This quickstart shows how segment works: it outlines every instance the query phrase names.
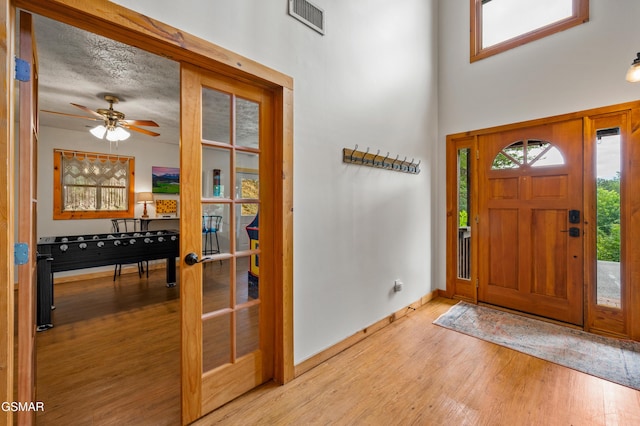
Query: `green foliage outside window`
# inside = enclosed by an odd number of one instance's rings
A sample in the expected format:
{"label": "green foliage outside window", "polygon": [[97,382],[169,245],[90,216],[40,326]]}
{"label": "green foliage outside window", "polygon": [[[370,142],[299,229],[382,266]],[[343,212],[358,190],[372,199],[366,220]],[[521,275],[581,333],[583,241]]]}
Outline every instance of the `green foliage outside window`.
{"label": "green foliage outside window", "polygon": [[469,156],[470,148],[466,148],[458,150],[458,199],[459,221],[459,227],[468,227],[468,222],[469,194],[468,190],[469,184]]}
{"label": "green foliage outside window", "polygon": [[468,225],[468,214],[466,210],[463,210],[459,212],[459,227],[467,227]]}
{"label": "green foliage outside window", "polygon": [[620,262],[620,173],[612,179],[597,179],[597,260]]}

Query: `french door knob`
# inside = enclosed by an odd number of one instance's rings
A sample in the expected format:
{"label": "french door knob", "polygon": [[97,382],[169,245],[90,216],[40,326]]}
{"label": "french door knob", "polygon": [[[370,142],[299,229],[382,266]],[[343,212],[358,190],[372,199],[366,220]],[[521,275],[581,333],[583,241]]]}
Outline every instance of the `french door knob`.
{"label": "french door knob", "polygon": [[214,259],[214,257],[212,256],[204,256],[201,260],[196,253],[192,252],[186,255],[184,259],[186,264],[190,266],[210,260]]}

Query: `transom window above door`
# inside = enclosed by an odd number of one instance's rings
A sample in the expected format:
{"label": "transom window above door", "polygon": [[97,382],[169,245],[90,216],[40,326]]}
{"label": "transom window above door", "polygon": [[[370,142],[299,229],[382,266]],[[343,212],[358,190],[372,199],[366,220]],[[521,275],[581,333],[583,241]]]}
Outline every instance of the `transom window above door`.
{"label": "transom window above door", "polygon": [[471,62],[493,55],[564,30],[577,25],[587,22],[589,18],[589,5],[588,0],[470,0],[471,6]]}
{"label": "transom window above door", "polygon": [[526,166],[533,167],[538,167],[564,165],[565,163],[562,153],[554,146],[549,142],[534,139],[530,140],[523,140],[515,142],[504,148],[497,154],[492,163],[491,170],[517,169]]}

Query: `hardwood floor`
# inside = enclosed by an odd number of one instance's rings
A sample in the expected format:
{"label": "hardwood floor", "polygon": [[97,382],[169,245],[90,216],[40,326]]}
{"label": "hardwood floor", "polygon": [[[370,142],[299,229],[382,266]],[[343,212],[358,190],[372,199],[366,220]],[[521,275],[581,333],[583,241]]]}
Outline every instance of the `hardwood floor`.
{"label": "hardwood floor", "polygon": [[239,425],[299,425],[304,424],[365,425],[640,425],[640,392],[433,325],[433,321],[456,301],[438,298],[283,386],[267,384],[231,402],[196,423],[201,426],[216,424]]}
{"label": "hardwood floor", "polygon": [[[269,383],[235,400],[200,420],[195,425],[300,425],[304,424],[381,425],[640,425],[640,392],[433,325],[432,321],[456,302],[439,297],[283,386]],[[58,285],[56,295],[55,328],[37,335],[38,355],[38,399],[45,403],[45,412],[37,414],[38,425],[179,425],[179,341],[178,290],[164,287],[164,270],[151,272],[148,282],[134,274],[123,275],[114,285],[110,277]]]}
{"label": "hardwood floor", "polygon": [[37,425],[175,425],[180,423],[180,362],[179,287],[167,288],[164,269],[151,270],[148,278],[139,278],[137,273],[123,274],[113,283],[112,276],[90,280],[57,284],[55,296],[54,325],[52,329],[37,334],[37,399],[45,403],[45,411],[37,415]]}

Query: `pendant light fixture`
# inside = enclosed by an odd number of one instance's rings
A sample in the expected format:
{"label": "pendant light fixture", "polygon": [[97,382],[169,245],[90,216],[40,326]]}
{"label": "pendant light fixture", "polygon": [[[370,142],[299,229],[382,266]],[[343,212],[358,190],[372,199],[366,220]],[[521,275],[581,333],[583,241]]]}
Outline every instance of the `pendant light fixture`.
{"label": "pendant light fixture", "polygon": [[626,75],[626,80],[630,82],[639,82],[640,80],[640,52],[638,52],[636,57],[629,68]]}

